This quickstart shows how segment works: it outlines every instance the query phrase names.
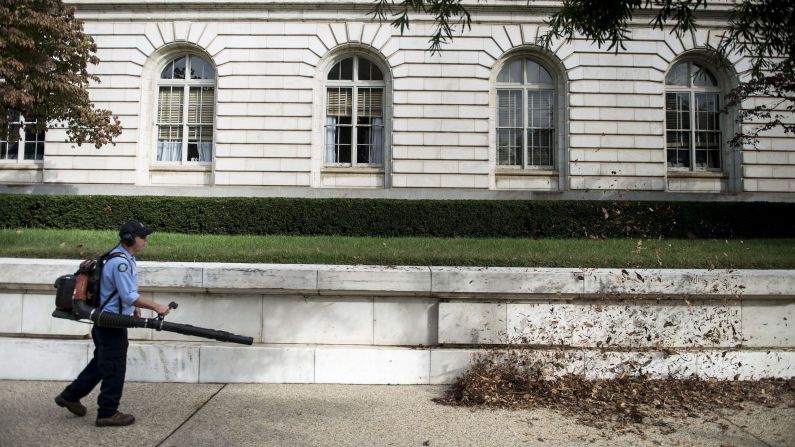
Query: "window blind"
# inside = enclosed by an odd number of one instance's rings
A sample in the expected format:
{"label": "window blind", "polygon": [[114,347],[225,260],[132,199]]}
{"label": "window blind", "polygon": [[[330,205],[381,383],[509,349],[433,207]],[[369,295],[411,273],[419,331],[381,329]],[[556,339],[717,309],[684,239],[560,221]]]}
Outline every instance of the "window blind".
{"label": "window blind", "polygon": [[162,141],[174,141],[181,142],[182,138],[182,131],[183,129],[181,125],[173,126],[166,125],[164,126],[159,126],[158,131],[158,139]]}
{"label": "window blind", "polygon": [[357,94],[357,115],[360,117],[382,117],[383,113],[383,89],[379,88],[359,88]]}
{"label": "window blind", "polygon": [[352,116],[352,90],[349,88],[327,88],[327,116]]}
{"label": "window blind", "polygon": [[183,87],[160,87],[158,109],[158,122],[164,124],[178,124],[182,123],[183,91]]}
{"label": "window blind", "polygon": [[523,127],[522,108],[522,90],[497,90],[498,102],[498,118],[497,127]]}
{"label": "window blind", "polygon": [[207,142],[212,141],[213,132],[212,131],[212,126],[208,125],[203,126],[189,126],[188,131],[188,135],[189,141],[198,141]]}
{"label": "window blind", "polygon": [[690,124],[689,107],[690,97],[689,93],[666,93],[666,128],[670,130],[685,130],[690,129]]}
{"label": "window blind", "polygon": [[548,90],[534,90],[528,92],[528,127],[535,128],[553,128],[552,117],[552,104],[553,92]]}
{"label": "window blind", "polygon": [[191,87],[189,92],[188,105],[188,124],[197,124],[212,125],[214,113],[214,88],[210,87]]}

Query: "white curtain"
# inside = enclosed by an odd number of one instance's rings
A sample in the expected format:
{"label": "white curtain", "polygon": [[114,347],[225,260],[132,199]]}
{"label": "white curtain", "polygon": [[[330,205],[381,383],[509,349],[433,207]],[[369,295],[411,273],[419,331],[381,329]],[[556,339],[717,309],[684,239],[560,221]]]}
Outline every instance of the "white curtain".
{"label": "white curtain", "polygon": [[383,148],[383,118],[373,118],[373,124],[370,136],[370,144],[371,154],[370,163],[377,164],[382,164]]}
{"label": "white curtain", "polygon": [[181,161],[181,142],[169,141],[158,141],[157,152],[157,161]]}
{"label": "white curtain", "polygon": [[212,142],[199,142],[198,145],[199,157],[199,161],[208,162],[212,161]]}
{"label": "white curtain", "polygon": [[337,163],[336,150],[336,130],[337,130],[335,126],[336,122],[336,117],[331,117],[327,117],[326,136],[326,152],[325,163]]}

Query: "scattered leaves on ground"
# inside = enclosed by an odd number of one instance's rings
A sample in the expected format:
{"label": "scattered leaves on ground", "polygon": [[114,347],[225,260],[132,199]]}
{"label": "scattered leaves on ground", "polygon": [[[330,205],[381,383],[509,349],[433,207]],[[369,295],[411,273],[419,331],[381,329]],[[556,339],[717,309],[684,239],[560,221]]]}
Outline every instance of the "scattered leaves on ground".
{"label": "scattered leaves on ground", "polygon": [[655,427],[664,434],[676,431],[666,420],[670,418],[695,418],[711,416],[714,411],[742,409],[742,403],[752,402],[772,407],[781,405],[795,407],[795,379],[766,379],[754,381],[725,381],[695,377],[658,379],[647,376],[621,375],[615,378],[591,380],[579,375],[568,374],[557,376],[549,374],[555,368],[540,361],[530,363],[522,361],[520,357],[492,353],[476,359],[472,367],[456,380],[441,398],[434,399],[439,403],[449,405],[517,409],[545,408],[571,416],[584,425],[616,432],[633,432],[643,434],[643,427]]}

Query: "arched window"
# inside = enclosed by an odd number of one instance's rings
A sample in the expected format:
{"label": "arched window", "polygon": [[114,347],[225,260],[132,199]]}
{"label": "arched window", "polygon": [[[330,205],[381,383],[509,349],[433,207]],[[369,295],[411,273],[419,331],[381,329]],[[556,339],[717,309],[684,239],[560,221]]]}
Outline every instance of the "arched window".
{"label": "arched window", "polygon": [[383,74],[376,64],[361,56],[356,55],[342,59],[332,66],[326,77],[325,157],[324,164],[328,166],[379,166],[383,164],[384,142],[384,92],[385,84]]}
{"label": "arched window", "polygon": [[190,54],[182,54],[171,60],[161,71],[158,82],[157,129],[157,151],[156,158],[157,162],[196,163],[208,163],[212,161],[213,153],[213,140],[215,73],[213,66],[201,57]]}
{"label": "arched window", "polygon": [[555,81],[549,70],[535,60],[527,58],[519,58],[508,61],[498,75],[496,82],[497,112],[496,116],[497,164],[501,166],[512,166],[524,168],[552,168],[555,163],[554,155],[555,141],[555,122],[553,117],[555,104]]}
{"label": "arched window", "polygon": [[674,65],[666,76],[665,102],[666,106],[666,133],[667,165],[669,169],[686,170],[721,170],[721,161],[720,96],[721,90],[717,79],[710,70],[693,61],[683,61]]}

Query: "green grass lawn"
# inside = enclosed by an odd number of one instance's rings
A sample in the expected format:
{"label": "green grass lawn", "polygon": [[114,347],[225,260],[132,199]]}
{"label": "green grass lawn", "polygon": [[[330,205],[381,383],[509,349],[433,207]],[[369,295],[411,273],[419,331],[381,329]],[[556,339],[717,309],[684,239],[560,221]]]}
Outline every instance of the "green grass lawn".
{"label": "green grass lawn", "polygon": [[[230,236],[174,234],[157,232],[151,236],[147,248],[137,257],[141,260],[156,261],[196,261],[215,262],[402,265],[516,266],[525,267],[722,268],[795,269],[795,239],[705,240],[590,239],[558,240],[541,239],[409,238],[341,237],[319,236]],[[81,259],[93,257],[113,247],[119,238],[114,231],[46,230],[36,229],[1,229],[0,234],[0,257]]]}

